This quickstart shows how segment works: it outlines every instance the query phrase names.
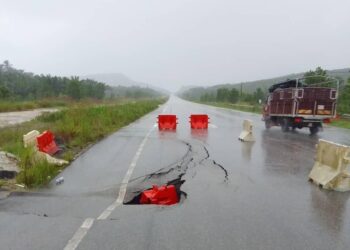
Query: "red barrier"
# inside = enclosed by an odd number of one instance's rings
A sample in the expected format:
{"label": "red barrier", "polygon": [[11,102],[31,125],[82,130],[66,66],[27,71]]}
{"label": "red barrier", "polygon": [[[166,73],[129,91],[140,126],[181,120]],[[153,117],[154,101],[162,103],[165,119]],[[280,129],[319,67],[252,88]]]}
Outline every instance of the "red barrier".
{"label": "red barrier", "polygon": [[140,204],[150,204],[167,205],[171,205],[175,204],[179,202],[179,199],[174,185],[164,186],[162,186],[158,188],[158,186],[154,185],[151,190],[146,190],[142,192],[140,200]]}
{"label": "red barrier", "polygon": [[51,155],[52,155],[59,151],[59,149],[56,144],[54,140],[54,136],[52,132],[48,131],[45,131],[37,137],[37,144],[39,151],[47,153]]}
{"label": "red barrier", "polygon": [[190,120],[191,128],[194,129],[207,129],[208,127],[209,119],[208,115],[204,114],[193,114],[190,116]]}
{"label": "red barrier", "polygon": [[159,130],[169,129],[172,130],[176,130],[177,124],[177,119],[176,115],[159,115],[158,118],[158,126]]}

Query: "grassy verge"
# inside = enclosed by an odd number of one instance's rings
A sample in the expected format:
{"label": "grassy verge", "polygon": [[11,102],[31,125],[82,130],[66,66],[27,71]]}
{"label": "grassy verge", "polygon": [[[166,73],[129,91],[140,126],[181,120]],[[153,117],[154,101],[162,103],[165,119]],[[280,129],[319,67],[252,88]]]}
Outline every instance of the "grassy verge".
{"label": "grassy verge", "polygon": [[258,105],[254,106],[253,105],[241,104],[224,103],[218,102],[197,102],[199,103],[213,106],[226,108],[231,109],[248,112],[259,114],[261,114],[262,107]]}
{"label": "grassy verge", "polygon": [[348,119],[337,119],[339,120],[334,120],[329,124],[332,126],[343,128],[350,129],[350,120]]}
{"label": "grassy verge", "polygon": [[21,111],[26,110],[30,110],[40,108],[60,107],[67,106],[67,103],[70,103],[70,101],[61,99],[43,99],[45,100],[31,101],[0,101],[0,112]]}
{"label": "grassy verge", "polygon": [[[227,103],[207,102],[197,102],[199,103],[213,106],[226,108],[231,109],[248,112],[259,114],[261,114],[262,107],[258,105],[254,106],[253,105],[235,104]],[[334,120],[328,125],[342,128],[350,129],[350,120],[348,119],[336,119],[338,120]]]}
{"label": "grassy verge", "polygon": [[165,100],[144,100],[134,102],[111,105],[74,105],[74,106],[55,113],[44,114],[32,121],[28,122],[12,127],[5,128],[0,130],[0,147],[1,149],[14,154],[19,157],[20,161],[21,172],[17,177],[17,182],[23,183],[28,187],[36,187],[46,184],[60,172],[60,168],[39,160],[34,159],[32,151],[23,147],[22,138],[23,134],[35,129],[40,131],[51,130],[55,135],[58,141],[62,143],[66,148],[60,158],[71,161],[75,155],[87,146],[99,140],[109,134],[134,121],[158,107]]}

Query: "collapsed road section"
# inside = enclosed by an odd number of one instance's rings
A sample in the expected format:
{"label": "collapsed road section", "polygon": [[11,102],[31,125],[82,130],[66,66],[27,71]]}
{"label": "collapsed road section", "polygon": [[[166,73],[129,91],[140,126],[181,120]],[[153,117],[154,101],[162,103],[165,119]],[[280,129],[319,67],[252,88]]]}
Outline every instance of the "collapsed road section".
{"label": "collapsed road section", "polygon": [[[219,168],[223,172],[224,182],[228,181],[228,173],[226,169],[215,161],[210,159],[210,155],[208,149],[200,143],[190,143],[181,141],[186,145],[187,149],[186,153],[180,160],[147,175],[138,177],[130,181],[124,201],[124,205],[139,204],[148,204],[171,205],[180,202],[189,195],[181,189],[182,184],[186,181],[183,179],[189,168],[199,168],[202,166],[207,166]],[[174,197],[174,192],[176,192],[176,197]]]}

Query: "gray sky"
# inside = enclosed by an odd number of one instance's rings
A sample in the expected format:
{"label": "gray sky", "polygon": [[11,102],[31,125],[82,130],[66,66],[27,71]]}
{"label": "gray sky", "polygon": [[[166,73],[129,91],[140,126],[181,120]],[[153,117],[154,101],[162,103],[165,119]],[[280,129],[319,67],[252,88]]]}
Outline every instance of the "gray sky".
{"label": "gray sky", "polygon": [[139,0],[111,1],[103,0],[96,1],[50,0],[0,0],[0,61],[7,59],[16,67],[36,73],[49,73],[55,75],[84,75],[96,73],[122,73],[135,80],[174,90],[184,85],[206,85],[219,83],[247,81],[303,71],[320,66],[329,69],[342,68],[350,66],[350,1],[346,0],[237,0]]}

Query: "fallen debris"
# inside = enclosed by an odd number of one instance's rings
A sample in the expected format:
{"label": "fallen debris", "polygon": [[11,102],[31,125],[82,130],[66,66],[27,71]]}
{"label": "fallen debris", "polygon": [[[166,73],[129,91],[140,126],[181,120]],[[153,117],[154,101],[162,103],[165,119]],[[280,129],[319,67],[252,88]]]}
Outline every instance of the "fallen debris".
{"label": "fallen debris", "polygon": [[56,185],[59,185],[63,183],[64,181],[64,177],[60,177],[58,178],[57,178],[55,182],[56,182]]}
{"label": "fallen debris", "polygon": [[0,179],[13,179],[19,172],[18,163],[19,161],[16,156],[7,152],[1,151],[0,152]]}

